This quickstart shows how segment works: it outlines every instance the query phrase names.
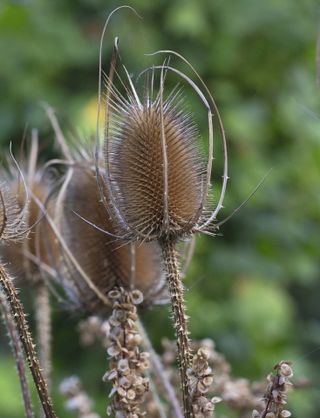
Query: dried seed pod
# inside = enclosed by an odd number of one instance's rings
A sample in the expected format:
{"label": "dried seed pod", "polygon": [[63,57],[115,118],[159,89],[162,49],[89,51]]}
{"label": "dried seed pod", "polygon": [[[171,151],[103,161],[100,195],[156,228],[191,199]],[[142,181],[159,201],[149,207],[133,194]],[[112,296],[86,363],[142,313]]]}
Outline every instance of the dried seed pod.
{"label": "dried seed pod", "polygon": [[148,243],[140,245],[128,245],[128,243],[117,240],[111,235],[114,231],[114,227],[99,199],[99,194],[94,171],[86,161],[81,164],[77,163],[70,169],[69,174],[58,198],[59,205],[55,220],[67,246],[76,259],[76,263],[72,263],[68,255],[62,260],[60,276],[64,279],[64,284],[71,298],[83,305],[90,311],[94,312],[102,307],[101,302],[94,291],[88,291],[88,283],[83,278],[79,267],[104,297],[115,286],[119,286],[129,289],[134,288],[140,290],[144,296],[144,303],[147,305],[161,302],[166,296],[164,286],[164,279],[161,266],[161,252],[157,243]]}

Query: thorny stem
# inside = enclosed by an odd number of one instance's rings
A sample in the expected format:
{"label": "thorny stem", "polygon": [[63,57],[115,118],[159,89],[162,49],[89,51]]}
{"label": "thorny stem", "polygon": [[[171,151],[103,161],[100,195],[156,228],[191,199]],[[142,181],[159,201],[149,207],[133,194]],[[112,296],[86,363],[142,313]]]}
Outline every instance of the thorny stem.
{"label": "thorny stem", "polygon": [[142,336],[143,340],[142,344],[147,352],[150,354],[150,360],[152,364],[155,374],[159,380],[163,388],[166,395],[168,401],[172,409],[173,416],[176,418],[183,418],[183,417],[179,403],[171,383],[168,377],[165,372],[162,364],[160,359],[158,355],[155,351],[144,327],[140,320],[138,320],[137,323],[140,335]]}
{"label": "thorny stem", "polygon": [[190,388],[190,380],[188,374],[188,370],[191,365],[191,351],[189,341],[183,294],[183,286],[179,272],[175,245],[175,241],[169,238],[160,241],[170,293],[171,299],[171,305],[177,342],[179,367],[182,386],[183,403],[185,418],[193,418],[191,403]]}
{"label": "thorny stem", "polygon": [[0,264],[0,283],[6,295],[7,300],[10,305],[12,312],[14,318],[20,335],[20,339],[25,351],[29,366],[43,409],[46,418],[56,418],[53,408],[52,402],[49,395],[46,383],[43,377],[34,347],[33,341],[29,331],[22,305],[18,297],[17,292],[13,285],[11,280],[4,267]]}
{"label": "thorny stem", "polygon": [[39,359],[41,367],[43,371],[43,374],[50,391],[50,384],[51,352],[51,327],[50,314],[49,293],[48,289],[44,280],[42,280],[35,284],[35,306],[37,334],[37,340],[39,347]]}
{"label": "thorny stem", "polygon": [[8,303],[2,291],[2,287],[1,285],[0,294],[0,304],[3,315],[4,320],[11,342],[12,348],[16,363],[16,365],[20,382],[21,392],[23,400],[26,418],[34,418],[32,406],[25,369],[24,362],[24,358],[20,342],[19,335],[16,325],[12,317]]}

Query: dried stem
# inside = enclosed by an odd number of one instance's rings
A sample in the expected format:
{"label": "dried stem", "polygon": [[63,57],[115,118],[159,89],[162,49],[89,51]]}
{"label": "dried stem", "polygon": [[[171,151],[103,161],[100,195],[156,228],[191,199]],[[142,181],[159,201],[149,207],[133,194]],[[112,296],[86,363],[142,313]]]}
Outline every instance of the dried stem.
{"label": "dried stem", "polygon": [[20,384],[21,390],[24,406],[26,418],[34,418],[32,404],[25,370],[24,359],[20,342],[19,335],[16,325],[12,317],[8,303],[2,291],[2,287],[1,285],[0,294],[0,304],[3,315],[4,322],[6,326],[11,342],[13,354],[15,358]]}
{"label": "dried stem", "polygon": [[50,313],[49,292],[44,279],[39,282],[35,284],[35,309],[37,332],[37,340],[39,348],[39,359],[41,367],[43,371],[43,374],[50,391],[50,380],[51,358],[51,324]]}
{"label": "dried stem", "polygon": [[29,366],[43,409],[46,418],[57,418],[53,410],[52,402],[49,395],[46,383],[43,377],[34,347],[34,346],[28,327],[23,308],[17,294],[17,292],[13,285],[11,280],[4,267],[0,264],[0,283],[3,288],[5,294],[8,302],[10,305],[13,316],[20,335],[20,339],[25,351]]}
{"label": "dried stem", "polygon": [[191,350],[188,336],[187,319],[185,312],[183,293],[183,287],[178,267],[177,257],[174,240],[168,238],[160,241],[162,250],[171,299],[171,304],[175,331],[177,342],[179,367],[182,386],[183,403],[185,418],[193,418],[190,391],[190,379],[188,375],[188,371],[191,365]]}
{"label": "dried stem", "polygon": [[160,382],[162,386],[166,397],[172,410],[173,417],[178,418],[184,418],[177,398],[173,387],[165,371],[161,360],[158,355],[155,351],[144,327],[140,320],[138,320],[137,324],[139,332],[143,339],[142,345],[143,345],[145,349],[150,355],[150,361],[152,365],[152,369],[154,373]]}

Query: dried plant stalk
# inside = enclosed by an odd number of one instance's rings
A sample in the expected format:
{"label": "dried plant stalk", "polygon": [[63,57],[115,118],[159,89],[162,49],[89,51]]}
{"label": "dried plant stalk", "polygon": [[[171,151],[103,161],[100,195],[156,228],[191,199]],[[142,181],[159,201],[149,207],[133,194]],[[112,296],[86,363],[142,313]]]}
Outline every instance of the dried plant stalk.
{"label": "dried plant stalk", "polygon": [[167,280],[169,285],[171,300],[171,305],[177,342],[179,362],[179,367],[182,385],[183,402],[185,415],[188,418],[192,416],[190,385],[190,379],[188,375],[188,370],[191,364],[191,352],[187,327],[187,318],[185,313],[183,293],[183,285],[180,277],[175,246],[175,242],[171,240],[162,240],[161,244],[165,266],[167,274]]}
{"label": "dried plant stalk", "polygon": [[20,383],[21,391],[25,412],[26,418],[34,418],[33,410],[27,379],[25,370],[24,359],[18,331],[15,323],[12,317],[8,303],[2,291],[2,285],[0,288],[0,304],[3,315],[4,321],[10,338],[13,354],[15,359]]}
{"label": "dried plant stalk", "polygon": [[165,396],[169,404],[172,411],[172,415],[176,418],[184,418],[177,398],[174,389],[164,368],[160,358],[154,349],[146,331],[140,320],[137,324],[141,335],[143,339],[142,344],[150,355],[150,361],[152,366],[152,370],[157,380],[160,384],[163,390]]}
{"label": "dried plant stalk", "polygon": [[26,320],[24,311],[15,289],[9,276],[4,267],[0,264],[0,282],[12,311],[19,332],[22,345],[23,345],[30,369],[43,409],[46,418],[56,418],[53,408],[52,402],[49,395],[47,385],[43,377],[38,359],[35,350],[31,335],[30,334]]}
{"label": "dried plant stalk", "polygon": [[41,367],[43,371],[43,375],[47,383],[47,384],[50,391],[50,382],[51,360],[51,317],[50,302],[49,291],[45,282],[41,281],[34,286],[35,294],[35,310],[37,333],[37,340],[39,348],[39,359]]}

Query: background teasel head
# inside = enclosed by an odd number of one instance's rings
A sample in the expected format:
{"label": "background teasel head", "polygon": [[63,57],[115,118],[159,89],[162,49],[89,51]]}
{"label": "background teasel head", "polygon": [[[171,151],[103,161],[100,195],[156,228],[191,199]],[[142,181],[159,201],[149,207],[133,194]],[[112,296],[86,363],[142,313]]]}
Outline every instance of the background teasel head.
{"label": "background teasel head", "polygon": [[2,180],[0,183],[0,242],[6,244],[11,243],[18,243],[24,240],[27,235],[28,231],[26,224],[26,219],[28,215],[29,198],[28,195],[25,180],[21,171],[17,163],[12,154],[10,155],[14,164],[15,176],[20,178],[20,205],[17,198],[12,192],[10,185],[10,177],[7,172],[3,168],[0,172]]}
{"label": "background teasel head", "polygon": [[35,197],[44,204],[50,193],[52,185],[48,177],[37,165],[38,153],[38,139],[36,131],[33,130],[31,146],[26,158],[22,157],[18,163],[21,171],[21,175],[17,176],[16,168],[12,164],[8,164],[8,169],[6,174],[7,180],[7,184],[10,189],[10,193],[14,196],[18,210],[22,212],[25,205],[26,194],[25,187],[29,196],[28,209],[24,216],[24,222],[25,226],[29,231],[28,238],[22,242],[13,243],[3,248],[2,251],[4,259],[10,263],[10,268],[18,278],[39,279],[41,272],[40,263],[48,264],[48,255],[47,246],[43,240],[45,233],[47,242],[54,238],[37,203],[34,198]]}
{"label": "background teasel head", "polygon": [[82,162],[78,161],[67,172],[65,182],[59,194],[55,222],[61,234],[68,252],[62,251],[58,267],[59,275],[68,295],[72,301],[83,306],[89,311],[95,313],[108,305],[107,294],[115,286],[120,286],[128,290],[137,289],[143,293],[145,305],[163,303],[167,298],[160,254],[160,250],[157,243],[149,243],[132,245],[116,240],[112,234],[115,228],[108,216],[99,198],[99,193],[93,165],[83,159]]}
{"label": "background teasel head", "polygon": [[[114,78],[118,77],[124,86],[117,69],[118,46],[116,40],[109,75],[106,80],[104,151],[105,155],[106,173],[104,177],[104,188],[108,190],[108,195],[104,199],[112,209],[112,215],[119,227],[119,234],[133,240],[143,241],[166,238],[178,239],[194,232],[204,230],[214,220],[222,205],[227,179],[226,145],[221,120],[211,95],[199,76],[195,73],[203,86],[205,93],[200,90],[193,81],[183,73],[165,63],[161,66],[156,66],[144,71],[147,75],[144,96],[140,98],[126,69],[128,84],[123,95],[117,87]],[[169,72],[175,73],[192,87],[206,107],[208,113],[209,147],[209,157],[207,163],[200,149],[198,129],[190,113],[186,111],[181,90],[177,88],[166,94],[166,78]],[[216,208],[209,216],[205,207],[208,203],[208,194],[210,187],[213,133],[212,116],[214,110],[217,115],[222,139],[225,166],[222,192]]]}
{"label": "background teasel head", "polygon": [[22,209],[21,209],[16,200],[12,194],[9,190],[7,182],[2,182],[0,185],[0,242],[6,244],[14,242],[21,242],[25,237],[27,233],[25,220],[27,212],[27,203],[25,203]]}

